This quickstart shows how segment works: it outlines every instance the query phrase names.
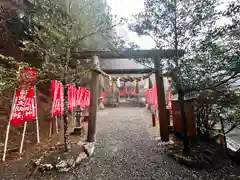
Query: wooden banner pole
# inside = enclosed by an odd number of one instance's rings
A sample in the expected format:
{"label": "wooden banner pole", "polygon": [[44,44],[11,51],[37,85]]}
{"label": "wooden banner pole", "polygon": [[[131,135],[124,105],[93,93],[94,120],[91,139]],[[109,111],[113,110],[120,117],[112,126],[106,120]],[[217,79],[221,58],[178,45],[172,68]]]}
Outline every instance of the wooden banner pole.
{"label": "wooden banner pole", "polygon": [[59,131],[58,126],[58,118],[56,114],[55,118],[56,130],[57,135]]}
{"label": "wooden banner pole", "polygon": [[74,112],[74,108],[72,111],[72,124],[74,128],[75,126],[75,121]]}
{"label": "wooden banner pole", "polygon": [[37,143],[40,143],[39,127],[38,115],[37,106],[36,92],[36,85],[34,88],[34,99],[36,104],[35,109],[36,107],[36,123],[37,137]]}
{"label": "wooden banner pole", "polygon": [[10,123],[12,118],[12,114],[14,111],[16,102],[15,104],[16,89],[14,93],[11,109],[11,112],[7,127],[6,135],[5,140],[4,149],[2,161],[5,161],[6,155],[7,147],[9,136],[10,129],[11,123]]}
{"label": "wooden banner pole", "polygon": [[7,127],[6,135],[5,139],[4,150],[2,161],[5,161],[7,148],[8,141],[10,128],[10,122]]}
{"label": "wooden banner pole", "polygon": [[49,137],[53,136],[52,135],[52,127],[53,123],[51,118],[50,122],[49,133]]}
{"label": "wooden banner pole", "polygon": [[24,124],[23,132],[22,137],[20,148],[19,154],[21,155],[22,153],[24,141],[26,130],[27,125],[27,121],[25,121]]}

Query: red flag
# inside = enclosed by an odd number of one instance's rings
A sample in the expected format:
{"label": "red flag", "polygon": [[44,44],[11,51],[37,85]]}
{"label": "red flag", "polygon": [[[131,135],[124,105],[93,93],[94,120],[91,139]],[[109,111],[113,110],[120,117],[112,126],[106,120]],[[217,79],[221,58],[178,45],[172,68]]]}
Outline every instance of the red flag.
{"label": "red flag", "polygon": [[85,107],[89,107],[90,103],[90,91],[86,90],[85,93],[84,106]]}
{"label": "red flag", "polygon": [[87,105],[88,108],[90,105],[91,93],[89,90],[88,92]]}
{"label": "red flag", "polygon": [[87,89],[86,88],[82,88],[81,91],[81,99],[80,97],[81,101],[84,101],[86,97],[87,93]]}
{"label": "red flag", "polygon": [[79,87],[78,89],[76,89],[75,93],[76,99],[75,103],[76,101],[76,107],[79,106],[80,106],[80,95],[81,91]]}
{"label": "red flag", "polygon": [[170,109],[170,113],[172,110],[172,95],[171,91],[169,91],[168,98],[168,105]]}
{"label": "red flag", "polygon": [[59,81],[60,85],[60,114],[63,115],[64,113],[64,87],[62,83],[60,82]]}
{"label": "red flag", "polygon": [[157,92],[156,83],[153,88],[153,104],[157,109],[158,105],[157,96]]}
{"label": "red flag", "polygon": [[59,89],[58,91],[59,86],[58,81],[54,80],[52,80],[51,83],[51,88],[52,102],[52,107],[51,112],[52,116],[55,116],[56,115],[56,111],[57,97],[58,93]]}
{"label": "red flag", "polygon": [[124,90],[125,94],[127,94],[128,93],[128,89],[125,85]]}
{"label": "red flag", "polygon": [[150,97],[149,100],[150,100],[150,104],[153,105],[153,89],[150,89],[149,92]]}
{"label": "red flag", "polygon": [[35,120],[37,115],[35,114],[37,113],[36,110],[36,101],[34,88],[32,88],[28,90],[28,93],[26,99],[25,110],[23,120],[29,121],[30,120]]}
{"label": "red flag", "polygon": [[52,116],[54,116],[58,114],[64,114],[64,87],[62,83],[58,81],[52,81],[52,83],[51,87],[53,88],[52,91],[53,92],[52,95],[53,95],[52,100],[53,100],[52,103],[52,112],[51,110]]}
{"label": "red flag", "polygon": [[76,105],[76,94],[77,96],[76,92],[76,88],[75,84],[69,84],[68,87],[68,110],[71,111],[75,109]]}
{"label": "red flag", "polygon": [[79,92],[80,90],[79,95],[79,99],[78,103],[80,103],[78,105],[82,108],[84,108],[84,102],[87,89],[85,88],[79,88]]}
{"label": "red flag", "polygon": [[35,92],[33,87],[26,89],[20,88],[16,90],[15,96],[13,104],[13,109],[12,109],[10,122],[11,124],[20,125],[24,123],[24,121],[35,120],[36,118],[36,103]]}

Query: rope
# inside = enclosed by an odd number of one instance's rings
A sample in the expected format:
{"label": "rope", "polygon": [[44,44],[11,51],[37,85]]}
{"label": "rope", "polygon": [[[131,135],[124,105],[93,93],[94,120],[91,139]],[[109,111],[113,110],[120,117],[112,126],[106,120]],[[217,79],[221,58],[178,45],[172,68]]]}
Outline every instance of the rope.
{"label": "rope", "polygon": [[102,76],[108,78],[109,80],[111,76],[111,81],[117,81],[118,79],[125,82],[134,82],[134,81],[138,82],[142,80],[148,79],[154,72],[156,70],[154,70],[147,75],[146,75],[139,77],[123,76],[112,76],[108,74],[105,73],[105,72],[98,68],[92,68],[91,70],[96,72],[102,75]]}

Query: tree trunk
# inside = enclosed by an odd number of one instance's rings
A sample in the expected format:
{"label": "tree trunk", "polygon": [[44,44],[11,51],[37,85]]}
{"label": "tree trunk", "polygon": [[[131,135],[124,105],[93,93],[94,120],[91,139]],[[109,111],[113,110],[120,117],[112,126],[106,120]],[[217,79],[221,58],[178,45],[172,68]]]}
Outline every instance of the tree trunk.
{"label": "tree trunk", "polygon": [[65,112],[63,116],[64,126],[64,134],[63,132],[64,140],[64,144],[65,152],[69,151],[68,150],[67,141],[67,132],[68,126],[67,115]]}
{"label": "tree trunk", "polygon": [[[64,96],[64,112],[63,118],[64,126],[64,130],[63,134],[64,138],[64,144],[65,150],[67,153],[68,149],[68,138],[67,134],[68,130],[68,123],[67,112],[68,110],[67,103],[65,103],[65,98]],[[63,86],[64,90],[64,95],[65,96],[68,94],[67,79],[66,80],[69,64],[70,54],[70,50],[68,47],[66,50],[66,60],[64,68]]]}
{"label": "tree trunk", "polygon": [[189,144],[188,129],[187,118],[185,112],[184,96],[184,94],[181,88],[180,86],[180,88],[178,87],[179,88],[178,91],[180,106],[181,115],[182,121],[183,131],[184,137],[183,142],[184,140],[184,147],[183,152],[186,154],[188,154],[190,149]]}
{"label": "tree trunk", "polygon": [[174,76],[173,76],[177,86],[178,93],[180,104],[180,109],[181,113],[183,130],[184,136],[184,147],[183,152],[187,154],[188,154],[190,149],[189,148],[188,128],[186,114],[185,116],[184,99],[184,93],[181,84],[179,76],[181,74],[179,69],[180,67],[178,56],[178,35],[177,17],[177,2],[178,1],[174,0],[174,19],[173,23],[174,29],[174,40],[175,58],[175,63],[177,68],[175,73]]}
{"label": "tree trunk", "polygon": [[221,130],[223,135],[224,141],[224,148],[223,146],[224,155],[227,155],[228,151],[227,153],[227,147],[226,134],[224,129],[224,125],[223,120],[224,119],[220,118],[221,126]]}

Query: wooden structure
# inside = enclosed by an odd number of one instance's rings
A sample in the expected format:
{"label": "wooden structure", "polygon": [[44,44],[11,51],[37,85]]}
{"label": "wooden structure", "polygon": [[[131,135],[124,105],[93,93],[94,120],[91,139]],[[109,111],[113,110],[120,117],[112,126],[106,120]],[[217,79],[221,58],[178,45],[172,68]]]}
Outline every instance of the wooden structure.
{"label": "wooden structure", "polygon": [[[140,71],[128,70],[127,74],[133,74],[131,72],[135,71],[134,74],[139,73],[146,73],[154,71],[156,78],[157,91],[158,101],[158,113],[160,128],[161,141],[169,141],[168,124],[168,119],[166,107],[165,96],[164,89],[163,76],[160,64],[161,59],[165,59],[174,57],[177,51],[173,50],[154,50],[133,50],[117,52],[105,51],[88,51],[80,52],[76,53],[72,52],[73,58],[80,59],[88,59],[93,58],[93,66],[100,67],[97,64],[101,58],[104,59],[121,59],[126,58],[124,59],[141,58],[152,58],[154,61],[154,65],[155,65],[154,69],[148,70],[141,69]],[[94,142],[95,140],[96,124],[98,100],[99,89],[98,82],[98,71],[92,71],[92,77],[91,88],[92,92],[91,105],[89,115],[88,138],[87,138],[89,142]],[[177,54],[179,57],[183,56],[184,52],[183,50],[179,50]],[[126,73],[127,69],[126,71],[121,70],[121,74]],[[111,73],[111,74],[118,73],[117,71]]]}
{"label": "wooden structure", "polygon": [[151,69],[102,69],[102,71],[103,71],[107,74],[146,74],[151,73],[155,70],[153,68]]}
{"label": "wooden structure", "polygon": [[[87,140],[90,142],[94,142],[95,140],[96,125],[97,113],[99,97],[99,76],[98,72],[94,71],[92,71],[91,84],[91,89],[92,93],[90,101],[91,106],[90,107],[89,114],[88,129],[88,133]],[[93,58],[93,65],[97,68],[99,68],[99,61],[98,56],[94,55],[96,56],[91,57]]]}
{"label": "wooden structure", "polygon": [[[188,132],[189,132],[188,136],[193,137],[197,136],[196,135],[196,129],[194,117],[194,107],[193,100],[185,100],[185,113],[187,117]],[[172,108],[173,124],[173,128],[175,132],[183,134],[182,117],[181,118],[180,102],[178,100],[174,100],[173,102],[172,100]]]}
{"label": "wooden structure", "polygon": [[[73,57],[81,59],[87,59],[92,58],[93,55],[97,55],[99,57],[103,59],[123,59],[144,58],[151,58],[165,59],[171,58],[175,56],[175,50],[170,49],[166,50],[161,50],[155,49],[153,50],[136,50],[118,51],[85,51],[76,53],[72,52],[73,56]],[[178,56],[183,56],[184,52],[183,50],[179,50],[178,52]]]}

